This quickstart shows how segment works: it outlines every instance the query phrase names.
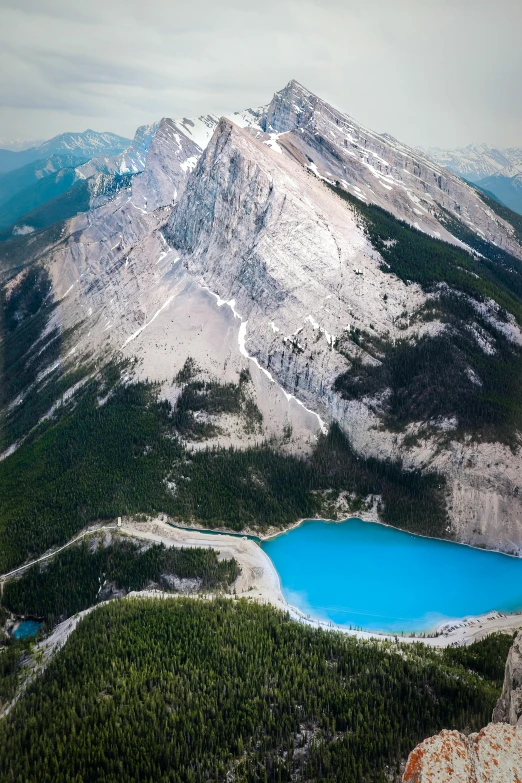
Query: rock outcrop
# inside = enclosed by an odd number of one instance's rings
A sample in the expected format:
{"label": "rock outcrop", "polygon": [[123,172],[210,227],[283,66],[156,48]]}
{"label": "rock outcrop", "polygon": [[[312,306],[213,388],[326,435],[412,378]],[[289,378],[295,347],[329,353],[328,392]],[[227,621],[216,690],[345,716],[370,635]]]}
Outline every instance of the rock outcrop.
{"label": "rock outcrop", "polygon": [[510,650],[506,664],[505,675],[502,693],[500,698],[493,713],[493,721],[507,723],[522,728],[522,632],[519,632]]}
{"label": "rock outcrop", "polygon": [[490,724],[479,732],[468,736],[456,731],[444,730],[439,734],[420,743],[409,756],[403,776],[403,783],[522,783],[522,729],[502,723]]}

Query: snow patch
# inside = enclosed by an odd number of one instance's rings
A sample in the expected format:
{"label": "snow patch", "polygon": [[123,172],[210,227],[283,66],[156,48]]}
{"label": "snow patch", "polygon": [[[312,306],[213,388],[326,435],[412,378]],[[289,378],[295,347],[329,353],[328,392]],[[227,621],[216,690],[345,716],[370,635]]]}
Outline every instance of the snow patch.
{"label": "snow patch", "polygon": [[160,314],[171,302],[174,298],[174,294],[166,300],[166,301],[156,312],[150,320],[131,335],[127,338],[121,347],[122,349],[126,347],[129,343],[137,338]]}
{"label": "snow patch", "polygon": [[180,168],[185,172],[192,171],[195,167],[198,161],[199,157],[195,155],[188,158],[180,164]]}

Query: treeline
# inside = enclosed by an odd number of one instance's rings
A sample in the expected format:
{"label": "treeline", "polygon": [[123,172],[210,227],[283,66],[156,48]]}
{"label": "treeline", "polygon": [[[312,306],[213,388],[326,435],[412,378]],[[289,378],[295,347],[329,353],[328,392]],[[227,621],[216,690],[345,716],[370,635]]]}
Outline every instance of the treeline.
{"label": "treeline", "polygon": [[[432,291],[437,284],[444,283],[481,301],[485,298],[491,298],[515,316],[522,325],[522,262],[504,251],[500,251],[485,240],[481,245],[482,258],[475,257],[463,249],[432,237],[400,220],[379,206],[364,203],[347,192],[338,184],[328,186],[355,209],[361,218],[371,244],[379,251],[385,263],[381,268],[383,272],[392,272],[405,282],[417,282],[427,291]],[[456,233],[467,230],[465,225],[447,213],[443,217],[451,231]]]}
{"label": "treeline", "polygon": [[434,471],[407,470],[398,462],[359,455],[353,449],[348,439],[337,425],[333,423],[327,436],[320,437],[311,459],[311,465],[314,487],[325,490],[330,488],[338,492],[347,491],[364,498],[370,495],[381,496],[382,502],[379,508],[381,519],[388,524],[414,533],[438,537],[447,537],[446,529],[448,524],[445,500],[446,481],[444,476]]}
{"label": "treeline", "polygon": [[104,547],[101,539],[95,538],[88,542],[84,541],[58,554],[49,562],[34,566],[21,577],[5,584],[0,605],[17,615],[33,616],[45,621],[45,631],[69,617],[113,595],[142,590],[151,584],[167,591],[176,589],[172,578],[198,580],[201,590],[213,590],[229,587],[239,575],[239,568],[235,559],[219,561],[215,550],[198,548],[167,548],[162,544],[140,545],[123,537]]}
{"label": "treeline", "polygon": [[[336,379],[333,387],[347,399],[359,399],[364,396],[378,397],[387,425],[392,428],[403,428],[407,423],[457,417],[458,431],[489,440],[505,442],[515,447],[522,431],[522,350],[496,329],[465,299],[455,294],[444,294],[430,304],[430,317],[434,307],[441,321],[447,324],[446,331],[436,335],[425,335],[414,343],[404,339],[378,345],[379,364],[370,364],[354,359],[350,368]],[[478,345],[477,336],[492,347],[487,353]],[[386,398],[381,397],[385,390],[390,390]],[[373,353],[371,344],[365,348]],[[448,384],[448,371],[452,373]]]}
{"label": "treeline", "polygon": [[[42,432],[37,433],[11,456],[0,463],[0,571],[5,571],[29,557],[67,540],[93,520],[108,519],[139,512],[152,513],[172,510],[172,499],[164,480],[174,463],[182,457],[183,449],[174,438],[165,437],[167,418],[165,409],[156,402],[153,388],[147,384],[112,385],[113,377],[110,385],[102,386],[94,381],[87,384],[75,397],[74,402],[60,410],[55,421],[47,423]],[[106,404],[98,405],[99,395],[111,392]]]}
{"label": "treeline", "polygon": [[197,379],[199,370],[193,357],[188,357],[174,381],[182,385],[182,390],[174,405],[168,404],[173,425],[178,433],[185,439],[196,440],[215,437],[221,430],[212,420],[202,420],[197,417],[198,412],[213,416],[226,413],[244,416],[247,431],[254,432],[260,427],[263,417],[247,388],[251,377],[247,369],[240,372],[239,383],[222,383],[218,381]]}
{"label": "treeline", "polygon": [[412,646],[365,642],[302,626],[274,609],[230,600],[205,602],[183,599],[175,602],[155,601],[116,602],[96,610],[83,621],[65,646],[0,726],[0,781],[34,783],[96,780],[100,783],[227,781],[280,783],[296,779],[334,783],[384,783],[399,772],[399,764],[419,741],[445,728],[476,730],[487,723],[500,691],[498,679],[488,677],[488,669],[501,671],[511,640],[507,637],[474,645],[488,665],[474,671],[470,654],[459,660],[459,650],[440,653],[421,645]]}
{"label": "treeline", "polygon": [[19,677],[23,659],[30,646],[30,641],[7,638],[0,638],[0,713],[7,704],[11,702],[16,693],[19,682]]}
{"label": "treeline", "polygon": [[55,306],[48,300],[51,290],[51,283],[47,272],[42,267],[36,266],[28,270],[17,285],[11,290],[9,296],[1,302],[3,306],[1,315],[0,334],[2,343],[1,390],[0,407],[5,405],[24,389],[33,382],[39,371],[49,363],[57,359],[60,353],[60,331],[52,328],[46,336],[42,338]]}
{"label": "treeline", "polygon": [[[522,325],[522,261],[480,238],[461,221],[443,209],[439,218],[457,238],[461,239],[481,255],[475,256],[463,249],[435,239],[399,220],[381,207],[363,203],[337,185],[328,186],[353,207],[360,216],[372,245],[378,250],[385,262],[382,271],[393,272],[405,282],[417,282],[428,292],[436,292],[439,284],[446,283],[455,293],[441,292],[425,309],[426,320],[433,316],[429,309],[434,307],[440,320],[448,325],[445,332],[434,336],[426,335],[415,343],[404,340],[377,344],[380,365],[367,365],[355,360],[349,370],[336,379],[334,388],[348,399],[379,395],[391,388],[391,395],[381,402],[389,427],[404,427],[407,423],[438,418],[458,417],[460,432],[471,433],[488,440],[499,440],[516,448],[522,428],[522,351],[499,330],[494,328],[462,294],[479,301],[492,298],[500,307],[495,317],[504,321],[508,310]],[[494,347],[489,352],[482,349],[485,341]],[[357,345],[361,342],[355,333],[352,338]],[[451,385],[444,382],[451,371]]]}
{"label": "treeline", "polygon": [[[65,344],[77,327],[62,331],[60,327],[48,328],[56,306],[50,297],[52,288],[47,271],[36,264],[26,272],[6,297],[4,291],[0,291],[0,451],[26,435],[50,409],[53,404],[69,389],[91,371],[91,367],[85,363],[81,368],[64,373],[64,368],[58,362]],[[7,406],[19,395],[23,395],[23,400],[18,404]]]}
{"label": "treeline", "polygon": [[[240,530],[247,525],[260,529],[287,525],[299,518],[320,514],[323,506],[319,489],[347,490],[361,495],[382,494],[384,503],[383,515],[387,522],[412,531],[442,535],[445,525],[442,477],[406,471],[397,463],[357,457],[337,426],[326,436],[321,436],[310,459],[302,460],[264,446],[243,450],[215,449],[198,452],[186,451],[178,439],[170,405],[157,401],[154,385],[142,383],[120,385],[117,367],[108,367],[102,383],[90,381],[63,408],[11,456],[0,463],[0,573],[67,540],[92,521],[133,514],[165,512],[186,523],[194,521]],[[108,398],[100,405],[101,396]]]}

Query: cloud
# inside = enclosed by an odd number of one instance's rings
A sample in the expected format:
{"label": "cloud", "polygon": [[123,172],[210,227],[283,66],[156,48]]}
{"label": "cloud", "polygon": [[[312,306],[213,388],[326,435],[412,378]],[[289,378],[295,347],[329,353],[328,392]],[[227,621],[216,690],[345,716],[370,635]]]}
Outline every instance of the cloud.
{"label": "cloud", "polygon": [[451,0],[321,0],[232,0],[188,2],[156,0],[92,0],[81,4],[63,0],[0,0],[2,19],[0,43],[0,136],[34,137],[90,127],[131,135],[138,125],[165,116],[187,116],[210,112],[218,114],[269,102],[272,94],[293,77],[366,125],[412,143],[448,146],[484,141],[501,145],[522,145],[522,103],[518,95],[522,74],[522,49],[518,43],[522,23],[522,5],[519,0],[475,1]]}

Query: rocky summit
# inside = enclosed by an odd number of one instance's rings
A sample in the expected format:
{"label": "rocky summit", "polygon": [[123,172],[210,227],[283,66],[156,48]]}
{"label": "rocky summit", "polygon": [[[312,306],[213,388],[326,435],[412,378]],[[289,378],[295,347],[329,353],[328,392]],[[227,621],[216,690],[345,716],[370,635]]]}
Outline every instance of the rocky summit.
{"label": "rocky summit", "polygon": [[425,740],[410,754],[403,777],[403,783],[519,783],[522,779],[522,731],[512,726],[492,723],[478,733],[467,736],[457,731],[444,730],[438,735]]}

